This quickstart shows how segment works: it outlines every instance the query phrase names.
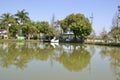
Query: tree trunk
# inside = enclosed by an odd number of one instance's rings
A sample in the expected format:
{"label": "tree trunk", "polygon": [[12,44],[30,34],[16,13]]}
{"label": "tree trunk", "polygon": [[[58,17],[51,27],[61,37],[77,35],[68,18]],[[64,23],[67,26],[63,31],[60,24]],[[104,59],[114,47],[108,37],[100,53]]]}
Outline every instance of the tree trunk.
{"label": "tree trunk", "polygon": [[28,34],[28,40],[30,40],[30,34]]}

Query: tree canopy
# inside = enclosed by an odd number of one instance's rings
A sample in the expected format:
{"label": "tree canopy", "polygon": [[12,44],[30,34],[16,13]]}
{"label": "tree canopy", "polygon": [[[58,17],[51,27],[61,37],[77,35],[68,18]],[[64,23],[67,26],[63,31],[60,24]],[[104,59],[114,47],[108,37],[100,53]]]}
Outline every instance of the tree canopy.
{"label": "tree canopy", "polygon": [[79,14],[72,14],[68,15],[65,19],[60,21],[60,25],[64,31],[65,33],[69,28],[71,32],[72,31],[74,34],[76,40],[77,36],[81,41],[82,42],[83,42],[85,38],[89,35],[90,35],[91,31],[92,33],[92,28],[91,24],[88,19],[89,18],[86,18],[83,14],[77,13]]}
{"label": "tree canopy", "polygon": [[[16,18],[18,23],[24,23],[26,20],[29,20],[29,16],[28,15],[29,13],[24,10],[26,9],[24,9],[20,11],[16,11],[18,12],[14,15],[19,18]],[[18,22],[18,21],[19,21],[20,22]]]}
{"label": "tree canopy", "polygon": [[[35,35],[39,35],[41,33],[45,34],[43,35],[49,37],[55,37],[53,36],[59,37],[60,35],[60,31],[61,29],[65,32],[69,30],[74,33],[75,39],[75,40],[79,38],[81,41],[85,41],[83,40],[92,32],[92,28],[90,23],[88,19],[89,18],[86,18],[83,14],[77,13],[79,14],[71,14],[67,16],[64,20],[56,21],[54,21],[54,15],[53,17],[51,23],[52,21],[51,25],[46,21],[42,21],[34,22],[31,20],[30,19],[28,15],[29,15],[28,11],[27,13],[24,9],[20,11],[16,11],[18,12],[12,15],[9,13],[5,13],[1,16],[0,17],[0,28],[8,29],[10,34],[12,35],[10,36],[15,35],[25,35],[27,36],[35,33]],[[62,27],[61,28],[58,28],[58,27]],[[10,27],[9,25],[10,23]]]}
{"label": "tree canopy", "polygon": [[120,20],[119,13],[117,13],[113,16],[112,23],[112,27],[109,33],[110,33],[112,37],[115,41],[116,42],[118,42],[120,39]]}

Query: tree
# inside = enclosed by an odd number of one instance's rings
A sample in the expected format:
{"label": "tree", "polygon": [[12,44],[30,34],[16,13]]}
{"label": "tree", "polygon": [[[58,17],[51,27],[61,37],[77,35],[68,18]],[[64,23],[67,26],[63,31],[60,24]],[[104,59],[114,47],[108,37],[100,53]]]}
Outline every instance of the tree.
{"label": "tree", "polygon": [[92,42],[94,42],[96,38],[96,34],[94,30],[92,28],[92,30],[91,34],[86,38],[88,39]]}
{"label": "tree", "polygon": [[116,41],[117,43],[120,38],[120,27],[113,27],[109,33],[111,34],[111,36],[115,39],[115,43]]}
{"label": "tree", "polygon": [[24,22],[30,19],[28,15],[29,13],[24,10],[26,9],[24,9],[20,11],[16,11],[18,12],[14,15],[19,18],[16,18],[17,22],[17,23],[21,24],[19,23],[26,23]]}
{"label": "tree", "polygon": [[16,37],[18,36],[15,36],[19,33],[20,27],[16,24],[11,24],[13,25],[9,28],[9,32],[11,33],[11,36]]}
{"label": "tree", "polygon": [[3,29],[7,30],[7,35],[8,37],[10,33],[9,30],[11,26],[11,25],[15,24],[15,20],[14,16],[9,13],[4,13],[4,15],[3,13],[1,17],[0,15],[1,19],[1,20],[0,24],[2,30]]}
{"label": "tree", "polygon": [[1,19],[1,24],[2,28],[8,29],[6,28],[10,27],[7,25],[12,24],[16,21],[15,20],[14,16],[9,13],[4,13],[4,15],[3,13],[1,17],[0,15]]}
{"label": "tree", "polygon": [[47,35],[48,36],[51,38],[55,37],[59,37],[60,31],[58,30],[54,27],[49,27],[49,29]]}
{"label": "tree", "polygon": [[101,34],[101,36],[105,43],[106,41],[107,43],[108,37],[108,35],[106,30],[105,29],[104,27],[103,30]]}
{"label": "tree", "polygon": [[27,22],[22,25],[23,26],[22,30],[25,36],[26,34],[29,41],[30,38],[30,35],[36,32],[36,30],[35,23],[33,21],[29,20],[30,21],[25,21]]}
{"label": "tree", "polygon": [[90,36],[91,31],[92,33],[92,28],[91,24],[88,19],[89,18],[87,18],[82,14],[78,14],[80,13],[76,14],[72,14],[68,15],[65,19],[60,22],[60,25],[64,31],[67,31],[69,29],[74,33],[75,41],[77,37],[80,38],[81,42],[84,42],[84,40],[89,34]]}
{"label": "tree", "polygon": [[37,37],[41,39],[42,39],[44,34],[45,36],[48,32],[49,24],[47,21],[40,21],[42,22],[39,21],[37,22],[36,23],[37,33]]}
{"label": "tree", "polygon": [[119,13],[117,11],[112,20],[112,27],[120,27],[120,23],[119,25],[120,20]]}
{"label": "tree", "polygon": [[112,21],[112,27],[110,32],[109,32],[115,40],[117,43],[120,38],[120,20],[119,13],[116,13],[113,18]]}
{"label": "tree", "polygon": [[16,18],[16,23],[21,25],[17,25],[20,27],[19,32],[20,35],[23,35],[23,26],[22,28],[23,24],[27,25],[25,24],[28,20],[28,23],[30,19],[28,15],[29,13],[24,10],[26,9],[24,9],[20,11],[16,11],[18,12],[14,15],[18,18]]}
{"label": "tree", "polygon": [[46,34],[47,34],[49,25],[49,23],[45,21],[40,21],[42,22],[37,22],[37,26],[38,32],[40,32]]}
{"label": "tree", "polygon": [[60,25],[59,27],[59,21],[57,20],[55,20],[55,15],[53,15],[51,21],[51,23],[49,29],[49,33],[47,35],[54,37],[58,37],[60,34],[60,27],[59,29]]}

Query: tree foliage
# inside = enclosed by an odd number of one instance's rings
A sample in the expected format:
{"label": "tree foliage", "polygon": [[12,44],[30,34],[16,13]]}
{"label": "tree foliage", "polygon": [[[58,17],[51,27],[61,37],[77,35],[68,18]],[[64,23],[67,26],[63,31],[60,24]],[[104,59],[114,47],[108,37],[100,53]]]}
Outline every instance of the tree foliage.
{"label": "tree foliage", "polygon": [[116,43],[119,39],[120,41],[120,27],[113,27],[110,32],[111,36],[115,39]]}
{"label": "tree foliage", "polygon": [[42,22],[37,22],[36,24],[38,31],[38,32],[42,33],[47,34],[49,25],[50,24],[46,21],[40,21]]}
{"label": "tree foliage", "polygon": [[70,71],[82,71],[86,66],[87,68],[87,66],[90,62],[91,56],[88,51],[87,52],[84,48],[83,49],[81,45],[80,47],[77,51],[76,48],[77,47],[75,44],[73,52],[70,54],[65,53],[67,52],[60,53],[62,54],[58,57],[55,57],[56,60],[60,62],[60,63],[64,65],[64,67]]}
{"label": "tree foliage", "polygon": [[22,29],[24,34],[28,36],[28,39],[30,39],[30,34],[34,34],[37,30],[36,31],[35,23],[34,22],[29,20],[30,21],[26,21],[26,23],[21,26],[23,26]]}
{"label": "tree foliage", "polygon": [[14,15],[19,18],[15,18],[17,19],[17,23],[25,23],[25,21],[30,19],[28,15],[29,13],[24,10],[26,9],[24,9],[20,11],[16,11],[18,12]]}
{"label": "tree foliage", "polygon": [[101,34],[101,36],[105,43],[106,41],[107,43],[108,38],[108,34],[106,30],[105,29],[104,27]]}
{"label": "tree foliage", "polygon": [[109,32],[111,35],[115,40],[117,43],[120,39],[120,20],[119,13],[117,13],[113,16],[112,23],[112,27],[110,32]]}
{"label": "tree foliage", "polygon": [[[8,30],[9,27],[9,30],[10,34],[14,35],[18,34],[22,35],[26,35],[28,36],[30,34],[36,33],[37,35],[41,33],[45,35],[45,36],[49,36],[54,37],[54,36],[59,37],[60,33],[60,29],[59,31],[58,27],[63,27],[61,28],[65,31],[69,30],[68,29],[74,33],[75,38],[81,38],[79,39],[83,40],[91,33],[92,29],[91,24],[90,24],[88,19],[82,14],[71,14],[67,16],[64,20],[58,21],[54,21],[54,15],[52,19],[52,23],[50,26],[49,23],[46,21],[33,22],[32,19],[31,21],[28,15],[29,13],[24,10],[26,9],[24,9],[20,11],[17,11],[17,13],[12,15],[9,13],[5,13],[1,15],[3,16],[0,16],[0,27]],[[10,27],[9,25],[10,23]]]}
{"label": "tree foliage", "polygon": [[10,26],[7,25],[12,24],[16,23],[15,22],[14,16],[9,13],[5,13],[0,16],[1,20],[1,27],[6,29]]}
{"label": "tree foliage", "polygon": [[88,19],[89,18],[87,18],[82,14],[78,14],[80,13],[76,14],[72,14],[68,15],[65,19],[60,22],[60,24],[63,30],[66,31],[69,29],[74,33],[75,39],[77,37],[81,39],[82,42],[89,34],[90,36],[90,34],[92,31],[92,27]]}
{"label": "tree foliage", "polygon": [[120,20],[120,17],[118,12],[115,12],[117,13],[113,16],[112,23],[112,27],[120,27],[120,22],[119,24]]}

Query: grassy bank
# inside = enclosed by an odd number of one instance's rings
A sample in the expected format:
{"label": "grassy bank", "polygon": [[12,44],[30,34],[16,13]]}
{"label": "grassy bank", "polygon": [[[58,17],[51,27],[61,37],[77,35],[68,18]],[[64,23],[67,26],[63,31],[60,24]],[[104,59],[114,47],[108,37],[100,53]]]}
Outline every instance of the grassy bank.
{"label": "grassy bank", "polygon": [[22,41],[29,42],[40,42],[40,40],[23,40],[11,39],[0,39],[0,42],[18,42]]}
{"label": "grassy bank", "polygon": [[[120,43],[108,43],[96,42],[85,42],[84,44],[96,45],[109,46],[113,46],[120,47]],[[43,42],[39,40],[23,40],[11,39],[0,39],[0,42],[4,43],[5,42],[22,42],[20,41],[29,42]],[[79,42],[60,42],[63,43],[81,43]]]}
{"label": "grassy bank", "polygon": [[85,42],[85,44],[89,44],[98,45],[109,46],[113,46],[120,47],[120,43],[108,43],[96,42]]}

